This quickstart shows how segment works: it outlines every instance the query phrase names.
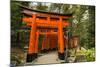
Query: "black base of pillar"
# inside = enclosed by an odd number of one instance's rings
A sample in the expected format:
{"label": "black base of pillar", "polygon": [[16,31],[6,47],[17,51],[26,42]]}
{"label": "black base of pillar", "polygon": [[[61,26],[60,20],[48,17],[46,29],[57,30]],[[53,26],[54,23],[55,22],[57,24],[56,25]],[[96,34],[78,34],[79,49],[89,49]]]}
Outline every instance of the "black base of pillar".
{"label": "black base of pillar", "polygon": [[58,49],[54,48],[52,50],[54,51]]}
{"label": "black base of pillar", "polygon": [[63,49],[66,50],[66,48]]}
{"label": "black base of pillar", "polygon": [[31,62],[35,59],[37,58],[37,53],[33,53],[31,54],[27,54],[26,62]]}
{"label": "black base of pillar", "polygon": [[58,56],[60,60],[64,60],[65,58],[64,53],[62,53],[58,52]]}
{"label": "black base of pillar", "polygon": [[45,53],[49,50],[46,49],[44,49],[40,51],[42,52],[40,53]]}
{"label": "black base of pillar", "polygon": [[58,50],[55,48],[51,48],[48,50],[53,51]]}

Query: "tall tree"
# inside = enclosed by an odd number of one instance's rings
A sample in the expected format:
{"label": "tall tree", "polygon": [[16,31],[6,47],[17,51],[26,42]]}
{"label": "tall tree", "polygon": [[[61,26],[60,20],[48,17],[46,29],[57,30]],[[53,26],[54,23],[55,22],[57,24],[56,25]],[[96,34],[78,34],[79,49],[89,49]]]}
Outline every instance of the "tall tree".
{"label": "tall tree", "polygon": [[45,4],[38,2],[36,8],[38,10],[48,11],[47,10],[48,6],[45,5],[47,4]]}
{"label": "tall tree", "polygon": [[12,40],[11,38],[12,46],[15,45],[19,45],[20,35],[19,30],[22,24],[20,23],[22,23],[21,19],[22,19],[21,9],[19,5],[19,4],[23,5],[28,6],[28,2],[16,1],[11,1],[11,34]]}

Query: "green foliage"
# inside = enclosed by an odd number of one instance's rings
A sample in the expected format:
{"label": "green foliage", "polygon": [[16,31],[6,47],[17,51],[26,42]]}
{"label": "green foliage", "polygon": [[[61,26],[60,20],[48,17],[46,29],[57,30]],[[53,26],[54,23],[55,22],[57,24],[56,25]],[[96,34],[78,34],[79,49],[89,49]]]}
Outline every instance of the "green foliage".
{"label": "green foliage", "polygon": [[22,22],[22,26],[26,26],[27,24],[24,22]]}
{"label": "green foliage", "polygon": [[14,30],[19,28],[21,21],[20,23],[21,19],[20,7],[17,5],[21,2],[11,2],[11,29],[13,29]]}
{"label": "green foliage", "polygon": [[[11,46],[17,46],[22,47],[25,45],[21,42],[26,39],[24,38],[23,40],[22,36],[26,37],[26,35],[23,35],[28,31],[24,30],[20,30],[21,26],[27,25],[24,23],[22,23],[22,16],[21,9],[19,5],[19,4],[23,5],[28,6],[28,2],[16,1],[11,1],[11,33],[12,31],[11,36]],[[24,31],[24,33],[21,37],[21,35]],[[26,41],[25,40],[25,42],[26,42]]]}
{"label": "green foliage", "polygon": [[39,38],[39,48],[43,47],[42,46],[42,41],[44,40],[42,40],[44,36],[45,35],[40,35]]}
{"label": "green foliage", "polygon": [[88,62],[91,61],[95,61],[95,49],[93,48],[89,49],[86,51],[86,57]]}
{"label": "green foliage", "polygon": [[37,3],[36,9],[39,10],[43,10],[43,11],[47,10],[48,6],[44,5],[41,3]]}
{"label": "green foliage", "polygon": [[20,53],[12,53],[11,56],[11,64],[19,65],[20,64],[24,64],[25,62],[25,54],[24,53],[18,54]]}
{"label": "green foliage", "polygon": [[82,55],[86,56],[86,59],[89,63],[91,61],[95,61],[95,48],[87,49],[87,50],[83,48],[80,49],[82,50],[77,50],[76,56],[77,54],[77,56]]}

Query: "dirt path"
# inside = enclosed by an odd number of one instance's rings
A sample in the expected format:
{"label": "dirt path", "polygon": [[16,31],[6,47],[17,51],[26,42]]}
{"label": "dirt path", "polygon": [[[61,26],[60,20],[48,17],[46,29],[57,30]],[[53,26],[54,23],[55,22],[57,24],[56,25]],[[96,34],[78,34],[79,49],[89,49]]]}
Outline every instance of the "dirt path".
{"label": "dirt path", "polygon": [[32,63],[37,64],[51,64],[65,62],[63,61],[58,60],[58,56],[57,51],[52,51],[54,52],[51,52],[39,57]]}

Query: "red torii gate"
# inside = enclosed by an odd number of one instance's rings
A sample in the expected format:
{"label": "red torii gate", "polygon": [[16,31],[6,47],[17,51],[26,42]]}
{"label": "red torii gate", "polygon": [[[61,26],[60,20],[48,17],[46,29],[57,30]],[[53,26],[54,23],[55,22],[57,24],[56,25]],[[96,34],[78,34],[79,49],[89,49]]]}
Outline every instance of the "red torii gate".
{"label": "red torii gate", "polygon": [[[21,6],[23,9],[22,14],[23,12],[26,16],[23,17],[23,22],[27,23],[28,24],[26,25],[31,27],[30,35],[29,44],[29,48],[27,56],[27,62],[30,62],[36,58],[37,58],[38,48],[38,44],[39,40],[38,39],[40,34],[45,35],[46,35],[46,38],[51,38],[49,37],[54,35],[57,37],[56,41],[58,38],[58,53],[59,59],[64,60],[64,47],[65,49],[64,44],[64,35],[63,28],[64,28],[70,25],[68,21],[67,20],[68,18],[72,16],[72,14],[62,14],[49,12],[45,12],[31,9],[26,7]],[[46,39],[47,42],[48,39]]]}

